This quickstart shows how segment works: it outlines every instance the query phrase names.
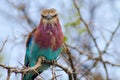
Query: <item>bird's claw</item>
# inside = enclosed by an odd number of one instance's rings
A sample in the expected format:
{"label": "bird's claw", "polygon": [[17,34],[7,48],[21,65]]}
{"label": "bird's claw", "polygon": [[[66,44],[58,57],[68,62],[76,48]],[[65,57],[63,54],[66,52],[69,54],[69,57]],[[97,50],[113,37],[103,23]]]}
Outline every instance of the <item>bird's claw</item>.
{"label": "bird's claw", "polygon": [[45,62],[46,58],[45,60],[45,57],[42,56],[40,57],[42,62]]}
{"label": "bird's claw", "polygon": [[42,61],[46,60],[44,59],[46,58],[42,56],[40,57]]}
{"label": "bird's claw", "polygon": [[41,56],[40,58],[39,56],[38,62],[44,62],[45,61],[45,57]]}

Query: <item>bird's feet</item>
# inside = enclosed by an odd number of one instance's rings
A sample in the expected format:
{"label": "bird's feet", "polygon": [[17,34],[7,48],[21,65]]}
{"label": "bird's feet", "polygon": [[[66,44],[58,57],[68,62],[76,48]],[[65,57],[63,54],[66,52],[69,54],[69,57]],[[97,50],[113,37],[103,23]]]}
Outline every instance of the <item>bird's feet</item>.
{"label": "bird's feet", "polygon": [[45,61],[45,57],[41,56],[41,58],[40,56],[37,62],[39,65],[39,63],[43,63]]}
{"label": "bird's feet", "polygon": [[45,57],[42,56],[40,57],[42,61],[45,61],[46,60]]}

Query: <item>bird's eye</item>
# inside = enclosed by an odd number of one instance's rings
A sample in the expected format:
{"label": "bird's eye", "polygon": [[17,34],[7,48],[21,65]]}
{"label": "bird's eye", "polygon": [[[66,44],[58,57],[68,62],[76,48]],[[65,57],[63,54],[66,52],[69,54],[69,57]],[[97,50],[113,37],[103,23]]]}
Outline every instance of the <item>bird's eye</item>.
{"label": "bird's eye", "polygon": [[52,17],[53,18],[57,16],[57,14],[56,14],[50,17]]}
{"label": "bird's eye", "polygon": [[47,16],[41,15],[43,18],[47,18]]}

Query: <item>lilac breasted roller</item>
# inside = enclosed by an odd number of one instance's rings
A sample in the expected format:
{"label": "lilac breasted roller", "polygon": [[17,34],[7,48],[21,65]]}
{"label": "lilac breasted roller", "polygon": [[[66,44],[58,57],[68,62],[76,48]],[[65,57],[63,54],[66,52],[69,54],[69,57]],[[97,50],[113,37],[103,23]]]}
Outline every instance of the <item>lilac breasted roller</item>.
{"label": "lilac breasted roller", "polygon": [[[29,34],[26,45],[26,50],[25,61],[25,65],[26,67],[30,67],[35,66],[36,63],[39,57],[43,56],[44,57],[48,60],[56,60],[60,53],[61,53],[62,49],[63,39],[63,35],[60,23],[58,17],[57,11],[54,9],[45,9],[47,10],[42,10],[41,15],[41,19],[39,24],[37,28],[36,28]],[[34,80],[34,79],[38,74],[34,72],[30,72],[26,73],[23,77],[23,80]],[[42,64],[42,68],[41,66],[37,71],[39,73],[40,73],[48,68],[49,68],[50,65],[48,64]]]}

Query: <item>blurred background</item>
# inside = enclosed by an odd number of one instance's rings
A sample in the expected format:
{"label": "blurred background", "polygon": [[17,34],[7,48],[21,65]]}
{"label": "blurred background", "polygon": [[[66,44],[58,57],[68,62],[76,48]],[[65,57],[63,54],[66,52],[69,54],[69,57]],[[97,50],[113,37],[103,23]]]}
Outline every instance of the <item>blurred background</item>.
{"label": "blurred background", "polygon": [[[39,23],[41,17],[40,12],[40,11],[44,9],[55,8],[58,12],[60,21],[64,35],[64,39],[71,54],[73,63],[77,73],[76,76],[77,76],[77,80],[120,80],[120,28],[119,30],[120,22],[120,0],[75,0],[77,1],[71,0],[62,0],[64,1],[58,0],[5,0],[1,0],[0,3],[0,64],[3,64],[7,66],[22,68],[22,67],[24,63],[25,52],[26,48],[25,47],[27,35],[35,28],[36,28]],[[58,62],[60,64],[71,69],[70,64],[68,60],[68,55],[64,53],[62,53]],[[62,70],[59,69],[61,68],[56,67],[55,70],[56,75],[58,75],[57,80],[68,80],[68,75]],[[43,78],[43,80],[48,80],[52,78],[51,69],[50,67],[48,70],[44,71],[41,75]],[[7,76],[7,70],[1,67],[0,68],[0,80],[5,80]],[[10,80],[20,80],[22,74],[18,74],[12,73],[10,78],[12,79]],[[81,16],[84,19],[85,23],[81,20],[80,19]],[[87,28],[89,26],[90,34]],[[92,33],[93,37],[92,38],[90,33]],[[101,57],[102,55],[102,61],[101,59],[100,55]],[[85,24],[86,22],[87,26]]]}

